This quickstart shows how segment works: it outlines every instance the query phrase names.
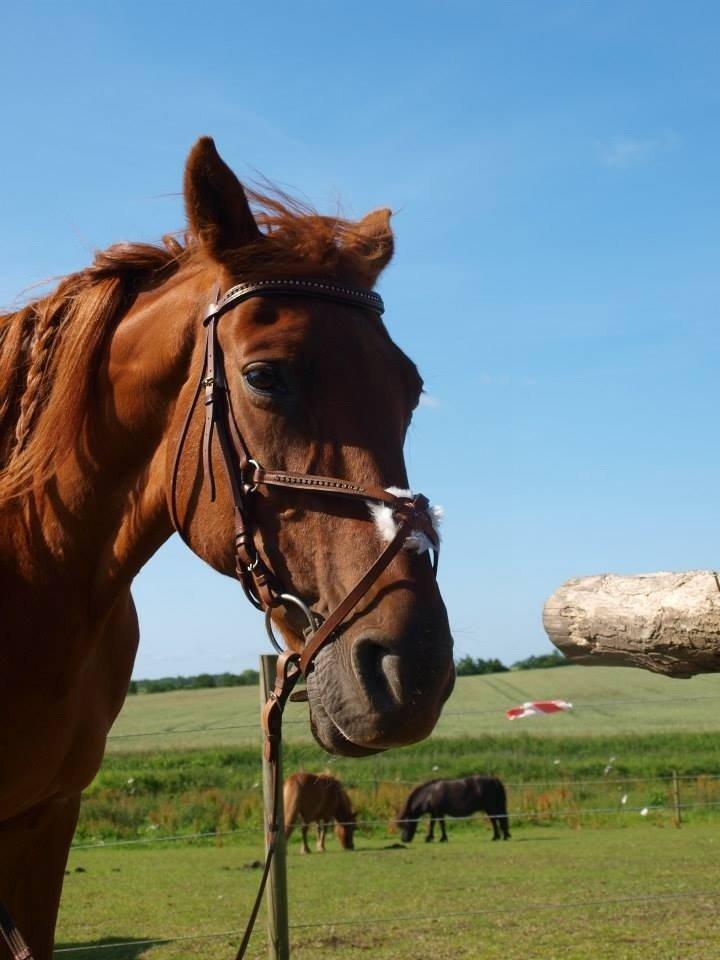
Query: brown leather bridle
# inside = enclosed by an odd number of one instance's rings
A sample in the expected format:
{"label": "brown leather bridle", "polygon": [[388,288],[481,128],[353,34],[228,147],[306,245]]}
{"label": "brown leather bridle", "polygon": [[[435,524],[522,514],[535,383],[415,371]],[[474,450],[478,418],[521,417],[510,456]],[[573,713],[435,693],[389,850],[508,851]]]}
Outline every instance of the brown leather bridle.
{"label": "brown leather bridle", "polygon": [[[281,605],[291,605],[302,611],[307,623],[304,633],[306,644],[296,663],[306,675],[321,648],[333,639],[338,628],[413,534],[419,530],[428,538],[433,550],[433,570],[437,569],[439,539],[434,528],[427,498],[420,494],[410,497],[398,496],[378,486],[362,484],[349,480],[282,470],[266,470],[252,456],[238,427],[233,411],[217,331],[218,322],[225,313],[252,297],[289,296],[323,299],[368,309],[380,316],[384,310],[382,299],[374,292],[313,280],[248,281],[233,287],[207,307],[203,323],[206,332],[203,364],[193,399],[180,432],[172,470],[169,504],[174,527],[186,541],[183,525],[178,515],[176,491],[180,461],[197,401],[204,389],[205,416],[202,443],[203,472],[209,488],[211,501],[215,501],[215,481],[212,458],[213,440],[217,437],[223,465],[233,499],[235,572],[249,601],[258,609],[265,611],[269,637],[280,654],[285,652],[272,633],[271,612]],[[280,488],[384,505],[391,509],[397,525],[397,532],[375,561],[343,600],[324,621],[298,597],[282,588],[277,577],[268,567],[255,546],[251,506],[252,495],[260,488]]]}
{"label": "brown leather bridle", "polygon": [[[399,496],[378,486],[362,484],[349,480],[288,471],[264,469],[251,455],[234,416],[217,330],[218,322],[225,313],[252,297],[298,297],[320,299],[369,310],[380,317],[384,311],[383,300],[374,292],[319,280],[294,280],[248,281],[232,287],[219,299],[219,287],[204,315],[205,341],[204,358],[194,395],[181,429],[175,453],[168,500],[173,524],[182,538],[187,541],[177,509],[176,487],[180,462],[197,401],[204,391],[205,415],[202,442],[202,463],[211,501],[215,500],[215,482],[212,457],[213,441],[216,436],[234,507],[234,538],[235,572],[250,603],[266,613],[266,627],[270,640],[279,653],[275,686],[263,710],[264,752],[272,771],[273,815],[267,825],[267,855],[260,886],[236,960],[244,956],[260,904],[279,834],[276,815],[280,794],[277,760],[283,709],[299,677],[308,674],[319,651],[337,636],[337,630],[416,531],[425,534],[433,552],[432,568],[436,574],[440,544],[429,509],[429,501],[423,495]],[[396,533],[362,577],[324,621],[298,597],[283,588],[274,572],[268,567],[255,546],[251,504],[253,494],[259,489],[282,488],[389,506],[396,522]],[[284,650],[275,639],[271,619],[274,608],[290,605],[301,611],[307,622],[302,653]]]}

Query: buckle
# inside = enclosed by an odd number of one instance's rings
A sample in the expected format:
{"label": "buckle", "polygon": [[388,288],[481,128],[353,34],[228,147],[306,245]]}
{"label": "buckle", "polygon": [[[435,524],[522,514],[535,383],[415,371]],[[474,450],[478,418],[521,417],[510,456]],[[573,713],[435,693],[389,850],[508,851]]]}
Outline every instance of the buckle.
{"label": "buckle", "polygon": [[260,470],[261,468],[258,462],[249,457],[246,463],[241,470],[241,479],[243,488],[243,492],[247,495],[254,493],[258,488],[258,483],[248,483],[245,479],[245,474],[249,466],[253,466],[256,470]]}

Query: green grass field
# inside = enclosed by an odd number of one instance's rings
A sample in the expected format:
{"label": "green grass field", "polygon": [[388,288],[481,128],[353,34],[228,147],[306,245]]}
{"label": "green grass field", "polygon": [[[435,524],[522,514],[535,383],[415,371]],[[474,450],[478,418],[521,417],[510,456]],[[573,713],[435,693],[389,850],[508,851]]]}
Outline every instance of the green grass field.
{"label": "green grass field", "polygon": [[[609,824],[621,814],[672,803],[668,779],[673,771],[688,779],[682,786],[682,802],[694,806],[686,812],[687,819],[708,819],[720,804],[720,783],[705,776],[720,773],[720,676],[701,677],[690,681],[672,681],[637,670],[564,668],[460,679],[434,736],[420,744],[361,760],[332,759],[316,745],[309,734],[304,704],[289,704],[285,733],[285,769],[332,770],[351,790],[353,801],[363,819],[390,819],[396,814],[411,784],[438,776],[457,776],[477,772],[498,775],[508,784],[510,808],[531,823],[533,810],[576,824],[578,816]],[[257,688],[234,688],[134,696],[129,699],[115,728],[103,769],[85,795],[78,837],[81,841],[235,829],[260,823],[260,770],[259,697]],[[572,712],[508,722],[504,710],[525,700],[550,696],[562,697],[574,703]],[[645,779],[643,783],[625,783],[628,777]]]}
{"label": "green grass field", "polygon": [[[342,852],[333,838],[327,853],[302,857],[293,843],[288,855],[292,956],[298,960],[375,957],[379,960],[457,960],[596,960],[712,960],[720,956],[717,908],[720,895],[720,831],[707,825],[673,829],[647,823],[635,830],[575,830],[551,828],[493,844],[485,827],[451,827],[449,844],[415,842],[405,849],[392,849],[390,838],[361,839],[355,852]],[[236,840],[221,844],[76,851],[71,855],[58,937],[58,957],[67,960],[106,957],[110,960],[232,958],[260,873],[249,866],[262,855],[260,845]],[[268,956],[262,914],[248,955],[256,960]],[[127,944],[109,950],[110,943]]]}
{"label": "green grass field", "polygon": [[[426,742],[363,760],[334,759],[321,752],[308,733],[304,704],[290,705],[286,729],[285,769],[331,770],[347,784],[360,818],[374,822],[360,829],[355,853],[342,853],[333,839],[325,856],[299,857],[296,846],[288,855],[293,957],[298,958],[503,958],[655,960],[720,960],[720,941],[715,922],[720,836],[720,675],[675,682],[636,670],[565,668],[460,679],[436,733]],[[232,957],[259,876],[252,864],[261,858],[259,696],[255,687],[145,695],[129,698],[115,728],[103,768],[85,795],[79,829],[69,863],[59,929],[58,958],[124,960]],[[472,772],[495,773],[507,782],[513,840],[494,845],[484,822],[452,823],[450,844],[426,846],[421,837],[403,850],[390,823],[412,782]],[[510,722],[503,714],[509,706],[543,697],[561,697],[575,704],[571,713]],[[683,827],[675,828],[671,771],[680,774]],[[249,955],[267,956],[262,921]],[[160,840],[200,832],[217,834],[210,840]],[[119,839],[143,842],[114,846]]]}

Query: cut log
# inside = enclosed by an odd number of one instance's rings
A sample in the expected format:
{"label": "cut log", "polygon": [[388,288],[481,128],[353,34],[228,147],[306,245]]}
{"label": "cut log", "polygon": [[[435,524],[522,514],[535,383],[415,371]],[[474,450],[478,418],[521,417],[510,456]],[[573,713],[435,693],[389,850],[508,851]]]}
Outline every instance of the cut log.
{"label": "cut log", "polygon": [[640,667],[673,677],[686,678],[698,673],[720,672],[720,581],[715,571],[691,571],[679,573],[664,572],[626,577],[610,574],[573,579],[566,582],[549,598],[544,607],[543,623],[550,640],[573,662],[587,665]]}

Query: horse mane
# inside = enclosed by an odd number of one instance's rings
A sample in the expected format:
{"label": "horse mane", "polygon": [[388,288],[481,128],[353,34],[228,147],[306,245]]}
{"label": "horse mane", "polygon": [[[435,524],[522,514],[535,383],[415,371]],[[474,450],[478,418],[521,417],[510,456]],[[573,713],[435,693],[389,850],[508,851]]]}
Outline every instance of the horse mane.
{"label": "horse mane", "polygon": [[421,792],[428,787],[438,782],[440,778],[435,778],[419,785],[412,790],[406,799],[402,809],[398,815],[397,820],[400,821],[408,819],[411,817],[412,806]]}
{"label": "horse mane", "polygon": [[0,408],[0,503],[17,495],[39,480],[46,479],[56,458],[68,455],[82,431],[96,372],[110,333],[140,292],[155,287],[175,273],[188,252],[176,239],[167,237],[162,246],[144,243],[121,243],[97,253],[91,266],[63,278],[54,291],[14,312],[0,316],[0,383],[4,384]]}
{"label": "horse mane", "polygon": [[[91,266],[63,278],[53,291],[12,313],[0,315],[0,453],[0,505],[48,479],[81,438],[98,370],[112,331],[140,293],[161,285],[186,265],[202,266],[206,258],[195,236],[187,236],[184,243],[168,235],[160,246],[148,243],[119,243],[97,253]],[[264,193],[247,190],[261,234],[258,240],[223,254],[223,264],[238,278],[321,276],[371,286],[393,241],[389,226],[367,235],[351,222],[338,217],[323,216],[278,190]]]}
{"label": "horse mane", "polygon": [[392,251],[393,235],[389,225],[389,211],[368,215],[372,220],[372,230],[363,230],[358,223],[339,216],[321,215],[309,205],[271,185],[267,193],[245,188],[255,219],[262,233],[259,239],[238,249],[227,252],[223,260],[235,276],[250,279],[273,277],[290,278],[312,276],[341,280],[363,287],[371,287]]}

